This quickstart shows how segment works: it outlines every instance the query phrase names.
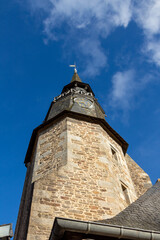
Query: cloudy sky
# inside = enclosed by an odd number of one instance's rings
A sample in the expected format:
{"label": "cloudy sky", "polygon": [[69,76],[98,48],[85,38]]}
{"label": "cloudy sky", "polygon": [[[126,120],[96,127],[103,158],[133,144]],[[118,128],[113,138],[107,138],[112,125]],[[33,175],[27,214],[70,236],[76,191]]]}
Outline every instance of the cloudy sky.
{"label": "cloudy sky", "polygon": [[68,84],[72,77],[73,69],[69,68],[69,64],[77,63],[78,73],[82,80],[90,84],[107,115],[106,119],[109,123],[129,144],[128,152],[131,156],[150,176],[153,183],[160,177],[159,169],[160,141],[160,95],[160,0],[152,0],[71,0],[0,0],[0,103],[1,117],[0,132],[1,138],[0,175],[1,183],[0,187],[1,199],[0,205],[1,209],[0,224],[11,222],[15,224],[26,170],[23,163],[32,131],[36,127],[43,121],[53,97],[60,93],[64,85]]}

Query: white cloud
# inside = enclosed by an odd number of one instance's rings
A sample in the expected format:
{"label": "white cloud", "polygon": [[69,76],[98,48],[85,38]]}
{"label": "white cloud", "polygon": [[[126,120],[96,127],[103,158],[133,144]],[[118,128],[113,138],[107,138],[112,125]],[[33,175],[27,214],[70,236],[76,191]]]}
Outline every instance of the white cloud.
{"label": "white cloud", "polygon": [[112,81],[112,86],[111,91],[109,95],[109,101],[111,106],[121,110],[125,112],[129,110],[134,107],[134,103],[136,95],[146,87],[154,78],[154,76],[147,74],[146,75],[142,77],[138,76],[135,70],[133,69],[131,69],[126,71],[120,72],[118,72],[113,76]]}
{"label": "white cloud", "polygon": [[29,5],[32,12],[34,12],[38,10],[48,11],[49,10],[50,2],[47,0],[48,1],[42,0],[28,0]]}
{"label": "white cloud", "polygon": [[[131,0],[111,0],[66,0],[44,0],[46,1],[38,0],[28,0],[30,4],[32,11],[36,11],[44,10],[46,16],[43,21],[44,27],[44,32],[46,36],[45,42],[52,40],[57,40],[62,39],[67,47],[71,48],[72,55],[74,51],[79,57],[85,61],[85,67],[84,74],[87,74],[91,76],[98,75],[100,71],[107,63],[107,57],[103,50],[101,46],[101,38],[106,38],[117,26],[127,27],[128,24],[131,18]],[[70,42],[74,42],[76,44],[71,45]]]}
{"label": "white cloud", "polygon": [[131,20],[135,21],[139,27],[143,30],[145,38],[143,49],[143,54],[147,55],[149,61],[153,62],[159,67],[160,65],[160,0],[86,0],[27,0],[33,13],[40,12],[45,12],[39,16],[41,16],[43,22],[45,38],[45,43],[51,40],[59,40],[63,41],[66,48],[70,49],[71,54],[79,56],[80,62],[84,62],[85,68],[83,73],[91,76],[98,75],[103,68],[107,66],[107,56],[106,51],[102,48],[101,43],[102,38],[107,38],[112,31],[118,27],[122,27],[126,28]]}
{"label": "white cloud", "polygon": [[137,1],[139,0],[133,2],[137,3],[136,4],[134,8],[135,18],[135,20],[145,32],[146,36],[148,35],[148,37],[152,36],[155,34],[160,33],[160,1],[158,0],[145,0]]}
{"label": "white cloud", "polygon": [[151,61],[155,63],[156,63],[157,66],[160,66],[160,39],[149,39],[146,43],[145,49],[144,50],[146,51],[149,58],[149,61]]}
{"label": "white cloud", "polygon": [[160,66],[160,1],[158,0],[143,0],[139,1],[137,0],[133,1],[136,3],[133,9],[134,13],[134,19],[137,23],[143,30],[145,37],[145,43],[143,51],[148,56],[148,60],[153,62],[158,66]]}
{"label": "white cloud", "polygon": [[[160,0],[132,0],[132,4],[131,8],[132,14],[132,20],[134,20],[143,31],[144,35],[144,44],[142,48],[142,53],[148,57],[148,61],[155,63],[159,68],[160,64]],[[153,72],[152,76],[146,73],[143,77],[138,76],[140,73],[137,75],[136,71],[132,70],[126,70],[128,71],[118,72],[113,76],[112,81],[112,87],[110,95],[110,103],[111,105],[124,111],[126,111],[132,107],[134,107],[134,103],[136,95],[146,87],[148,83],[156,79]]]}
{"label": "white cloud", "polygon": [[[53,31],[53,35],[55,35],[54,29],[60,26],[64,23],[73,28],[74,29],[85,28],[89,26],[101,35],[106,34],[110,31],[111,27],[122,26],[126,27],[127,26],[131,16],[130,8],[130,0],[127,0],[124,2],[120,0],[115,0],[111,1],[107,0],[91,0],[93,1],[87,0],[58,0],[60,1],[52,0],[47,0],[50,4],[50,13],[46,19],[45,24],[45,29],[47,34],[48,30]],[[32,3],[36,0],[33,0],[32,2]]]}
{"label": "white cloud", "polygon": [[131,101],[134,95],[136,88],[135,75],[135,71],[133,70],[127,70],[129,71],[119,72],[118,72],[113,76],[112,81],[112,89],[110,95],[110,104],[115,107],[117,107],[121,109],[129,109],[131,105]]}
{"label": "white cloud", "polygon": [[79,45],[79,50],[80,50],[82,55],[86,57],[84,58],[89,60],[87,60],[87,65],[83,73],[83,75],[87,75],[92,76],[98,75],[100,69],[106,66],[107,59],[103,51],[99,45],[101,44],[98,42],[100,41],[89,38],[81,41]]}

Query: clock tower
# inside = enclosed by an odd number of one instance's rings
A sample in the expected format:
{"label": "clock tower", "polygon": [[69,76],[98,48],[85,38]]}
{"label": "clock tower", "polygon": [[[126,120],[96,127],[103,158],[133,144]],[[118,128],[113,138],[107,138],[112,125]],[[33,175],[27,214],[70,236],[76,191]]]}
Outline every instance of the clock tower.
{"label": "clock tower", "polygon": [[104,111],[98,102],[89,84],[83,83],[76,72],[75,72],[70,83],[64,87],[60,95],[54,98],[43,123],[33,131],[25,159],[25,163],[27,171],[19,210],[14,240],[48,240],[51,233],[52,227],[55,217],[62,217],[66,218],[90,221],[95,221],[113,217],[135,200],[150,186],[150,180],[148,176],[126,153],[128,145],[126,141],[106,122]]}
{"label": "clock tower", "polygon": [[49,110],[45,119],[45,121],[47,121],[52,118],[59,114],[61,112],[65,110],[72,112],[79,113],[98,118],[105,119],[105,115],[104,111],[100,105],[99,104],[91,88],[88,83],[83,83],[76,72],[75,72],[70,83],[64,87],[60,95],[54,98],[53,102],[52,102]]}

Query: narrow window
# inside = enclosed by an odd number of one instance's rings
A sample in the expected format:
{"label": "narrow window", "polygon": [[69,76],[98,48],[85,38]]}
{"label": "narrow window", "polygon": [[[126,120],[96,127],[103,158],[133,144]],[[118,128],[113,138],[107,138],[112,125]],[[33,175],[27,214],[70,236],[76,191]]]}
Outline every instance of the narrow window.
{"label": "narrow window", "polygon": [[121,185],[122,191],[127,204],[130,204],[130,200],[127,187],[122,184]]}
{"label": "narrow window", "polygon": [[111,147],[112,157],[113,159],[118,160],[117,156],[117,152],[112,148]]}

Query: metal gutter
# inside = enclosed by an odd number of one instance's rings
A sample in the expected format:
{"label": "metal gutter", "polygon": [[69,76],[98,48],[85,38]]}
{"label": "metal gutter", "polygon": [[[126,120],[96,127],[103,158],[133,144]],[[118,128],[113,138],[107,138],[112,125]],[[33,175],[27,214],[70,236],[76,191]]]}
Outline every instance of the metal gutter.
{"label": "metal gutter", "polygon": [[144,230],[142,229],[137,229],[126,227],[113,225],[98,223],[92,222],[88,222],[76,220],[61,218],[55,218],[54,224],[52,230],[49,240],[58,240],[62,239],[63,235],[64,235],[65,231],[77,233],[89,234],[110,237],[115,237],[119,239],[123,238],[124,239],[133,239],[154,240],[160,240],[160,232]]}

